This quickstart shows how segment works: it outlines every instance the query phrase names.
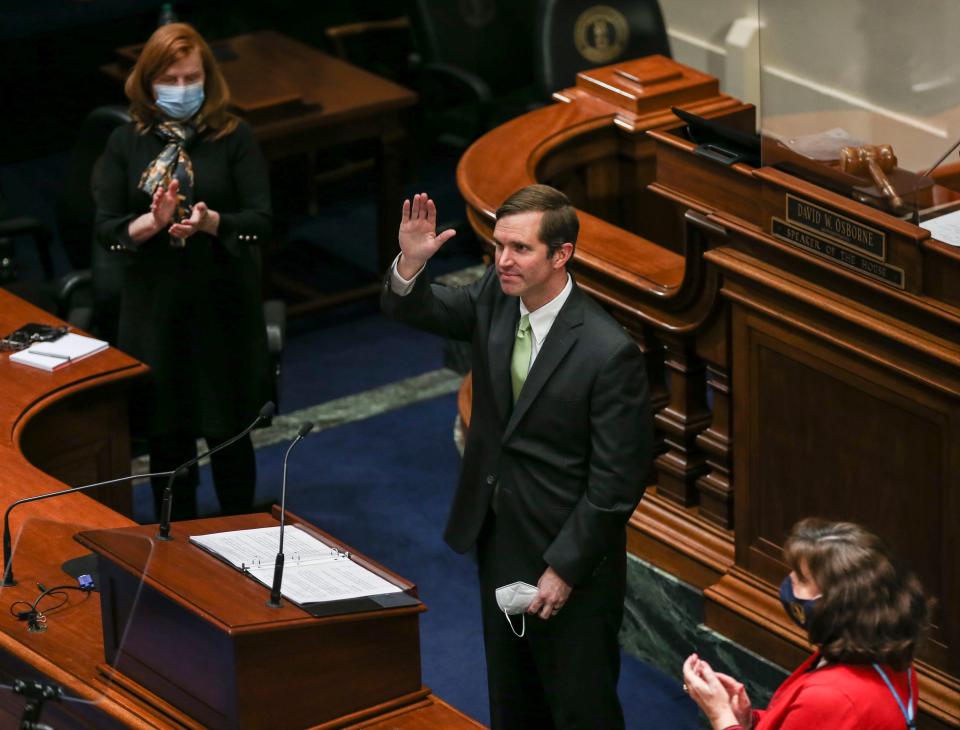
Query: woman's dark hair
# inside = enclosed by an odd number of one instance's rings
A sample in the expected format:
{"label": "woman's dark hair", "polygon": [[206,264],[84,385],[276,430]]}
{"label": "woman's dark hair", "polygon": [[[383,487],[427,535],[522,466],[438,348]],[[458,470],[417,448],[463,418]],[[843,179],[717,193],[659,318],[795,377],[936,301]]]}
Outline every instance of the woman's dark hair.
{"label": "woman's dark hair", "polygon": [[131,103],[130,111],[138,130],[143,132],[151,127],[160,115],[154,99],[153,83],[169,66],[195,50],[199,52],[204,70],[204,101],[199,118],[202,127],[213,131],[213,138],[221,137],[232,132],[238,124],[238,118],[228,110],[230,96],[228,87],[209,46],[199,33],[187,23],[171,23],[159,27],[147,41],[125,83],[125,92]]}
{"label": "woman's dark hair", "polygon": [[543,212],[538,233],[540,240],[548,246],[548,257],[552,257],[564,243],[571,243],[575,249],[579,228],[579,223],[575,208],[571,204],[566,195],[551,186],[540,184],[533,184],[519,190],[508,197],[496,212],[496,220],[510,215],[528,212]]}
{"label": "woman's dark hair", "polygon": [[784,559],[795,572],[802,573],[804,565],[822,593],[811,614],[808,631],[810,641],[820,647],[821,654],[829,661],[858,664],[883,663],[903,672],[912,661],[918,644],[929,626],[931,602],[925,598],[921,584],[914,574],[894,557],[880,538],[855,523],[827,521],[817,518],[808,518],[796,523],[784,545]]}

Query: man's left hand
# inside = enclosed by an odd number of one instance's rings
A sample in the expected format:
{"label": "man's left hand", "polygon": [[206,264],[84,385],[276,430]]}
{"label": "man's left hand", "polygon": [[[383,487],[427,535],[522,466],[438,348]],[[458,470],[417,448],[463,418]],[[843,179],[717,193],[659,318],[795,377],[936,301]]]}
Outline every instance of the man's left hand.
{"label": "man's left hand", "polygon": [[572,587],[561,578],[552,567],[548,566],[538,582],[538,594],[527,609],[527,613],[536,614],[543,620],[547,620],[557,613],[567,601],[572,591]]}

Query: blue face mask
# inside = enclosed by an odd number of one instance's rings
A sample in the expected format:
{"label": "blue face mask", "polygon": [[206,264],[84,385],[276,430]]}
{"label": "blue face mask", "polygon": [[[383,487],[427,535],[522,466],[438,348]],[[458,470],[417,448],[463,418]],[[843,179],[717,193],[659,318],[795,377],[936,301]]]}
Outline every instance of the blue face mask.
{"label": "blue face mask", "polygon": [[195,115],[200,109],[205,99],[203,82],[185,86],[171,85],[155,85],[156,102],[159,109],[168,117],[175,120],[186,120]]}
{"label": "blue face mask", "polygon": [[806,629],[809,625],[811,615],[818,598],[802,599],[795,596],[789,574],[781,583],[779,593],[781,602],[786,612],[790,618],[802,628]]}

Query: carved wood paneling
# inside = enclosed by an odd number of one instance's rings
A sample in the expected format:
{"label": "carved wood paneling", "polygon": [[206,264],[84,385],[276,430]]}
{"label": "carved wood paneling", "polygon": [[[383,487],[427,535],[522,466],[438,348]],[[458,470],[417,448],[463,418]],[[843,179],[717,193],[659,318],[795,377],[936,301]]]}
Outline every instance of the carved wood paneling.
{"label": "carved wood paneling", "polygon": [[[798,331],[738,305],[734,313],[734,365],[737,389],[743,391],[735,461],[738,469],[737,564],[775,585],[787,570],[780,556],[783,539],[796,520],[812,515],[859,522],[886,539],[897,554],[905,557],[918,573],[928,593],[953,606],[960,574],[957,562],[943,552],[949,541],[956,489],[960,489],[960,443],[960,393],[946,393],[858,358],[854,347],[825,342],[812,333]],[[935,665],[948,665],[948,646],[957,647],[956,624],[949,626],[941,618],[923,654]]]}
{"label": "carved wood paneling", "polygon": [[703,451],[709,471],[695,481],[699,493],[700,515],[714,523],[726,528],[734,528],[733,491],[731,484],[731,429],[732,422],[730,380],[727,370],[719,366],[707,365],[707,384],[712,394],[712,419],[710,425],[696,437],[695,444]]}
{"label": "carved wood paneling", "polygon": [[657,412],[654,420],[657,428],[663,431],[668,450],[655,459],[659,492],[663,496],[685,506],[698,504],[698,493],[694,482],[707,471],[706,454],[696,444],[696,438],[710,423],[713,418],[706,401],[705,363],[697,356],[693,339],[663,335],[667,353],[665,363],[669,377],[671,399],[667,407]]}

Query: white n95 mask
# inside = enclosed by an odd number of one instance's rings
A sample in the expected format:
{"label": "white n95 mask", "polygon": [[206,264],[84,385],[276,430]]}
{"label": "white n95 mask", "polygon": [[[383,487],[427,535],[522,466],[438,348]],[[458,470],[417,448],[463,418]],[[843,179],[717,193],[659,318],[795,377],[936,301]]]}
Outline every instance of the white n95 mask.
{"label": "white n95 mask", "polygon": [[[539,591],[537,587],[524,582],[519,581],[497,588],[495,592],[496,600],[499,607],[504,613],[512,632],[520,639],[525,635],[525,616],[527,609],[537,596]],[[515,630],[510,615],[522,614],[522,631],[518,634]]]}

